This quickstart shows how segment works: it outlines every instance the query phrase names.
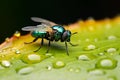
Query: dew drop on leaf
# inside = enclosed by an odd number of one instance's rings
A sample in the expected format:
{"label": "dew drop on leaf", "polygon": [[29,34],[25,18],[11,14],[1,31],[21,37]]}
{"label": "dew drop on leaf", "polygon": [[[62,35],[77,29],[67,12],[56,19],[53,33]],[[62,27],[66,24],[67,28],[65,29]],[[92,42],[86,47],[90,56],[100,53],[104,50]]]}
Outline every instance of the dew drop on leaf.
{"label": "dew drop on leaf", "polygon": [[15,37],[20,37],[21,33],[18,31],[17,30],[14,34]]}
{"label": "dew drop on leaf", "polygon": [[35,69],[32,67],[23,67],[21,68],[16,70],[18,74],[25,75],[30,73]]}
{"label": "dew drop on leaf", "polygon": [[7,42],[10,42],[10,38],[6,37],[8,38],[5,38],[6,43]]}
{"label": "dew drop on leaf", "polygon": [[89,42],[90,42],[90,39],[88,38],[84,41]]}
{"label": "dew drop on leaf", "polygon": [[28,59],[32,61],[33,60],[40,60],[40,56],[36,54],[30,54],[29,56],[28,54]]}
{"label": "dew drop on leaf", "polygon": [[23,62],[28,63],[37,63],[41,61],[46,58],[44,55],[32,54],[28,54],[24,55],[21,59]]}
{"label": "dew drop on leaf", "polygon": [[117,65],[117,61],[113,59],[107,58],[105,58],[100,60],[96,63],[96,67],[99,68],[108,69],[112,69],[116,67]]}
{"label": "dew drop on leaf", "polygon": [[92,50],[96,49],[96,46],[92,44],[88,45],[88,46],[83,49],[85,50]]}
{"label": "dew drop on leaf", "polygon": [[108,40],[116,40],[118,38],[116,36],[110,35],[112,36],[108,36]]}
{"label": "dew drop on leaf", "polygon": [[53,67],[56,68],[61,68],[65,66],[65,63],[62,61],[55,61],[57,62],[53,63]]}
{"label": "dew drop on leaf", "polygon": [[80,72],[80,68],[78,68],[74,70],[76,71],[74,72],[78,72],[76,73]]}
{"label": "dew drop on leaf", "polygon": [[67,69],[71,72],[75,70],[72,68]]}
{"label": "dew drop on leaf", "polygon": [[100,56],[106,55],[104,54],[106,53],[101,53],[103,52],[97,54]]}
{"label": "dew drop on leaf", "polygon": [[115,53],[117,51],[116,48],[109,48],[108,50],[107,48],[107,53]]}
{"label": "dew drop on leaf", "polygon": [[48,71],[49,70],[52,70],[52,65],[51,67],[50,65],[46,67]]}
{"label": "dew drop on leaf", "polygon": [[11,65],[11,63],[10,62],[6,60],[2,60],[1,63],[2,66],[6,67],[10,67]]}
{"label": "dew drop on leaf", "polygon": [[89,75],[93,75],[98,76],[104,75],[106,73],[102,70],[98,69],[94,69],[89,71]]}
{"label": "dew drop on leaf", "polygon": [[78,60],[80,60],[87,61],[91,59],[86,55],[80,55],[79,57],[78,55]]}
{"label": "dew drop on leaf", "polygon": [[15,52],[16,54],[20,54],[20,50],[16,50]]}

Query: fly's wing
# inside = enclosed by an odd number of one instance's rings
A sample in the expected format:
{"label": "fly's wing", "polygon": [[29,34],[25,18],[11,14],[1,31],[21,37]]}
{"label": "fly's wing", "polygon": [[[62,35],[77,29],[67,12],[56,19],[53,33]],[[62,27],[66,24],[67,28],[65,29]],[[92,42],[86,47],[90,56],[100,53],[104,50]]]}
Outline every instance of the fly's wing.
{"label": "fly's wing", "polygon": [[35,22],[40,22],[47,25],[48,26],[53,26],[57,24],[53,22],[42,18],[35,17],[31,17],[31,20]]}
{"label": "fly's wing", "polygon": [[48,25],[42,23],[42,24],[35,26],[38,27],[34,30],[43,32],[50,31],[52,30],[50,26],[46,26]]}
{"label": "fly's wing", "polygon": [[35,26],[27,26],[22,28],[23,31],[35,31],[33,30],[43,32],[48,31],[52,31],[51,27],[46,25],[47,24],[43,24],[42,22],[42,24]]}
{"label": "fly's wing", "polygon": [[48,20],[36,17],[31,17],[31,20],[35,22],[41,22],[41,24],[36,26],[27,26],[22,28],[23,31],[35,31],[33,30],[40,31],[52,31],[51,28],[52,26],[57,25],[55,23]]}
{"label": "fly's wing", "polygon": [[25,31],[32,31],[38,28],[36,27],[38,26],[25,26],[27,27],[23,27],[22,30]]}

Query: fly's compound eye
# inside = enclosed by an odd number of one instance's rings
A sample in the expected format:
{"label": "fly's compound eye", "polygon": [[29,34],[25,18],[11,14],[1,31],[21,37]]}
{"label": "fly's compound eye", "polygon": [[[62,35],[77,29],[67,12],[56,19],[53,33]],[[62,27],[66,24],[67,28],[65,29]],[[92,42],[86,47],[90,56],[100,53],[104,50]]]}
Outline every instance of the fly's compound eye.
{"label": "fly's compound eye", "polygon": [[64,41],[70,42],[71,32],[68,30],[67,30],[63,33],[61,41],[63,42]]}

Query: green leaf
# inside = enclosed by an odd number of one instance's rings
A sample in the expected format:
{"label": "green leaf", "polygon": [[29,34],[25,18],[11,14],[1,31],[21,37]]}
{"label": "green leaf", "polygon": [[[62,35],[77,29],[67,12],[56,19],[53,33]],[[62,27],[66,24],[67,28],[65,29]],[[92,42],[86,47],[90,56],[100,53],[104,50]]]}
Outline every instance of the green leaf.
{"label": "green leaf", "polygon": [[65,43],[63,42],[52,42],[49,53],[46,53],[48,47],[47,46],[48,42],[46,39],[44,44],[42,47],[38,52],[33,52],[40,47],[40,43],[41,39],[34,43],[28,44],[24,44],[24,42],[31,42],[34,38],[29,34],[22,36],[21,37],[19,32],[15,33],[10,39],[8,37],[0,46],[0,80],[120,80],[120,70],[119,72],[120,62],[120,17],[117,17],[113,19],[107,19],[99,21],[94,21],[96,20],[91,19],[84,21],[78,21],[77,23],[70,25],[64,28],[71,30],[73,34],[75,32],[79,32],[76,34],[71,36],[71,43],[75,44],[79,44],[76,46],[72,46],[68,44],[69,57],[66,53],[65,47]]}

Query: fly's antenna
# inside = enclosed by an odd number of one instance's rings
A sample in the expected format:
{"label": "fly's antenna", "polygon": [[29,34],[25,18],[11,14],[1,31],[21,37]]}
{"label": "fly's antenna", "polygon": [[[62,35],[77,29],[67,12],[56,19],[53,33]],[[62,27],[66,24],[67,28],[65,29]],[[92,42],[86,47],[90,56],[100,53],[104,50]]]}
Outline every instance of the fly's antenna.
{"label": "fly's antenna", "polygon": [[[72,46],[78,46],[78,44],[73,44],[70,42],[68,43]],[[75,32],[70,35],[78,34],[77,33],[79,32]]]}
{"label": "fly's antenna", "polygon": [[78,33],[79,32],[75,32],[70,35],[73,35]]}

